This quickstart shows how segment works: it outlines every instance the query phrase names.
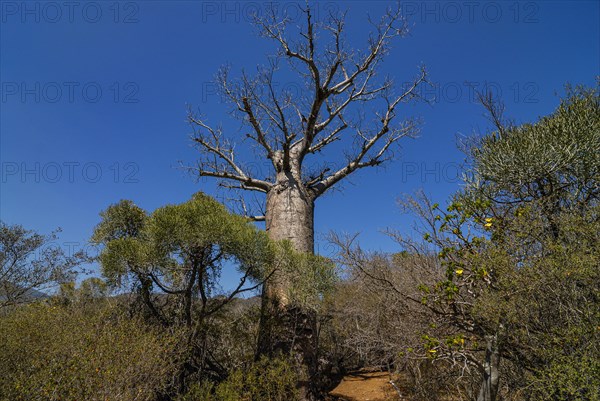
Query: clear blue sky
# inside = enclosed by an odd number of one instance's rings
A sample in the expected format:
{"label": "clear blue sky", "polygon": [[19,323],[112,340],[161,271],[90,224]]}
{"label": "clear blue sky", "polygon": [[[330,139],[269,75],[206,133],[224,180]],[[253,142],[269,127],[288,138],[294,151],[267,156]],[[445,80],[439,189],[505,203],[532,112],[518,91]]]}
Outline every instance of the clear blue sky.
{"label": "clear blue sky", "polygon": [[[248,19],[253,10],[263,11],[265,2],[125,1],[70,2],[2,1],[0,50],[1,94],[1,176],[0,218],[7,223],[17,223],[44,233],[62,226],[61,242],[84,244],[98,220],[98,212],[121,198],[129,198],[150,211],[166,203],[183,202],[199,189],[215,195],[214,184],[204,181],[198,183],[176,168],[179,160],[193,163],[195,156],[188,137],[190,131],[185,121],[186,105],[198,106],[212,121],[234,131],[238,125],[230,122],[227,108],[214,93],[211,81],[219,66],[230,63],[233,72],[252,71],[273,49],[273,44],[257,37]],[[486,82],[502,96],[510,116],[523,123],[553,111],[566,82],[593,85],[600,67],[600,1],[407,1],[401,3],[412,27],[409,37],[396,41],[383,69],[400,83],[410,78],[420,64],[425,64],[436,87],[425,94],[436,99],[433,105],[407,106],[402,113],[423,117],[421,138],[404,142],[400,160],[384,169],[360,172],[344,185],[344,191],[331,193],[319,201],[316,212],[317,235],[333,230],[360,233],[364,245],[373,249],[394,250],[394,245],[380,230],[391,227],[407,230],[412,219],[401,214],[395,202],[402,193],[411,193],[421,188],[442,202],[460,186],[455,173],[463,157],[456,147],[456,136],[486,130],[487,124],[466,83],[483,89]],[[356,47],[364,44],[369,27],[365,24],[367,13],[377,17],[390,2],[350,1],[316,3],[317,14],[332,9],[349,9],[347,30]],[[292,14],[298,11],[292,2],[281,3]]]}

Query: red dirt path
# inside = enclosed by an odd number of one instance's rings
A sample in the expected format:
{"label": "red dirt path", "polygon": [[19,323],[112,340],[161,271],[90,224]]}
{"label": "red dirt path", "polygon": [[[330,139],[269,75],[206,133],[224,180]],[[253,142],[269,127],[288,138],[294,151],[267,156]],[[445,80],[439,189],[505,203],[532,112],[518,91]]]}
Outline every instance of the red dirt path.
{"label": "red dirt path", "polygon": [[390,383],[390,375],[386,372],[359,372],[345,376],[338,386],[328,394],[336,399],[342,401],[396,401],[401,399],[396,391]]}

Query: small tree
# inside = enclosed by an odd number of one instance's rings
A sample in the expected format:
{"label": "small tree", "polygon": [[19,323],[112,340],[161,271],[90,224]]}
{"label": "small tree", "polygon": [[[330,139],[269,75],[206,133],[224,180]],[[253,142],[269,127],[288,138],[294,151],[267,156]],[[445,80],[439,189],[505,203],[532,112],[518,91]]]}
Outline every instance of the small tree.
{"label": "small tree", "polygon": [[25,302],[30,300],[36,296],[35,291],[44,291],[61,283],[73,279],[76,272],[75,268],[87,259],[81,251],[71,255],[66,254],[62,248],[55,243],[57,239],[57,231],[49,235],[42,235],[18,225],[10,225],[0,222],[0,308]]}
{"label": "small tree", "polygon": [[97,277],[91,277],[82,281],[79,286],[73,281],[61,283],[57,298],[66,304],[74,302],[84,302],[103,299],[107,297],[109,293],[108,285],[106,281]]}
{"label": "small tree", "polygon": [[[408,206],[424,219],[425,225],[423,240],[435,246],[424,251],[436,250],[446,270],[445,278],[432,286],[422,287],[423,302],[434,312],[441,328],[425,336],[425,352],[435,358],[461,362],[465,368],[475,367],[482,379],[477,399],[481,401],[495,401],[500,387],[501,360],[505,360],[521,371],[521,384],[538,380],[548,365],[563,358],[557,370],[567,378],[564,361],[589,361],[597,358],[599,349],[586,342],[574,344],[568,338],[597,337],[598,313],[598,206],[600,183],[600,100],[596,89],[569,88],[557,111],[535,123],[518,126],[503,123],[501,108],[488,97],[482,99],[496,125],[496,131],[476,142],[470,150],[472,161],[466,188],[446,210],[424,198],[409,201]],[[589,399],[597,396],[597,383],[584,381],[574,386],[558,386],[545,395],[572,399]],[[420,249],[413,241],[400,240],[411,249]],[[598,365],[571,364],[594,371]]]}
{"label": "small tree", "polygon": [[513,214],[520,208],[532,204],[538,209],[540,218],[555,238],[559,235],[559,228],[555,220],[559,219],[563,211],[585,211],[590,204],[595,204],[600,196],[600,159],[600,99],[597,88],[574,87],[566,86],[566,98],[562,99],[559,106],[552,114],[541,118],[536,123],[517,125],[505,119],[503,105],[497,102],[489,95],[479,97],[494,125],[494,132],[469,142],[466,149],[471,163],[466,179],[468,196],[482,202],[490,202],[504,207],[495,209],[506,214]]}
{"label": "small tree", "polygon": [[[181,373],[182,382],[188,375],[199,372],[209,373],[221,378],[225,373],[213,356],[207,342],[211,319],[235,297],[255,289],[261,284],[273,257],[273,247],[265,233],[257,230],[247,218],[230,214],[222,204],[199,192],[190,201],[177,205],[168,205],[148,214],[130,201],[121,201],[102,212],[102,220],[95,230],[92,241],[104,245],[99,257],[102,267],[102,272],[113,285],[121,285],[132,281],[147,314],[165,326],[182,326],[188,329],[188,355]],[[219,292],[218,279],[223,268],[236,268],[242,277],[234,289],[224,294]]]}

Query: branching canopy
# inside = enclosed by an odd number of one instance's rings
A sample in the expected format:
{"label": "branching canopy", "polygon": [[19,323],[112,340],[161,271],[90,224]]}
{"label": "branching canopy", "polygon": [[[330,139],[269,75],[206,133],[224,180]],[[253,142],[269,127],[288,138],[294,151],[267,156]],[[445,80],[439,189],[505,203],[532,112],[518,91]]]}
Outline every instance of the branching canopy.
{"label": "branching canopy", "polygon": [[[398,10],[389,10],[374,27],[364,51],[350,50],[345,41],[345,14],[331,16],[325,21],[315,21],[308,5],[303,11],[305,20],[295,33],[291,18],[280,16],[274,11],[255,18],[254,22],[262,36],[274,42],[278,50],[265,67],[258,67],[256,77],[243,73],[239,79],[231,79],[228,68],[223,68],[217,75],[218,85],[225,99],[233,105],[233,115],[241,120],[243,137],[254,144],[260,156],[269,160],[270,172],[259,177],[236,156],[234,134],[226,132],[220,127],[213,127],[199,113],[189,112],[189,121],[194,129],[193,139],[201,153],[201,158],[193,169],[199,176],[219,178],[222,187],[267,192],[279,183],[279,179],[291,174],[314,199],[355,171],[367,167],[378,166],[393,157],[393,151],[400,138],[414,136],[417,132],[417,123],[413,120],[398,122],[398,108],[401,103],[417,97],[419,86],[426,82],[426,73],[423,68],[410,84],[406,85],[400,93],[395,93],[392,80],[377,78],[377,72],[389,50],[391,41],[406,34],[407,27]],[[307,159],[329,149],[340,150],[330,145],[340,141],[346,142],[346,160],[343,165],[334,167],[329,163],[313,158],[310,163],[304,163]],[[278,86],[282,79],[288,79],[287,75],[292,74],[299,84],[301,94]],[[367,103],[373,110],[373,120],[365,120]]]}
{"label": "branching canopy", "polygon": [[63,282],[71,280],[74,276],[76,268],[87,260],[86,256],[81,252],[70,255],[54,243],[58,238],[56,232],[49,235],[42,235],[18,225],[10,225],[0,222],[0,307],[19,304],[36,297],[36,291],[43,291]]}

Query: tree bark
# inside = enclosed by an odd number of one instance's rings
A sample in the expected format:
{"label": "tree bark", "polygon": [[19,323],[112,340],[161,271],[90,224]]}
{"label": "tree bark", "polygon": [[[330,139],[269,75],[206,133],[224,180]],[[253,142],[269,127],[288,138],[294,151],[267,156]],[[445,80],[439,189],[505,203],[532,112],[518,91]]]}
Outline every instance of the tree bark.
{"label": "tree bark", "polygon": [[499,376],[500,354],[497,341],[497,334],[486,336],[486,351],[484,367],[483,378],[477,401],[496,401],[499,384]]}
{"label": "tree bark", "polygon": [[[266,212],[266,232],[273,241],[289,240],[294,248],[297,252],[314,253],[314,200],[310,193],[304,188],[301,181],[291,172],[281,172],[278,177],[276,185],[267,193]],[[266,285],[268,298],[277,299],[281,306],[285,306],[290,303],[285,290],[288,284],[284,276],[275,272],[271,280]]]}
{"label": "tree bark", "polygon": [[[313,379],[317,370],[315,316],[292,305],[288,296],[290,281],[283,271],[275,271],[263,287],[261,320],[257,354],[257,358],[263,355],[273,356],[279,353],[293,357],[298,364],[301,380],[299,384],[302,399],[307,400],[314,399]],[[297,252],[314,253],[314,198],[310,192],[306,190],[298,174],[289,171],[278,173],[276,185],[267,193],[266,214],[266,230],[269,237],[274,241],[288,240]]]}
{"label": "tree bark", "polygon": [[267,193],[266,228],[267,232],[273,240],[279,240],[286,239],[291,241],[297,251],[312,253],[314,250],[314,227],[313,223],[314,215],[314,200],[312,195],[304,188],[302,184],[295,179],[291,173],[280,173],[286,177],[282,179]]}

